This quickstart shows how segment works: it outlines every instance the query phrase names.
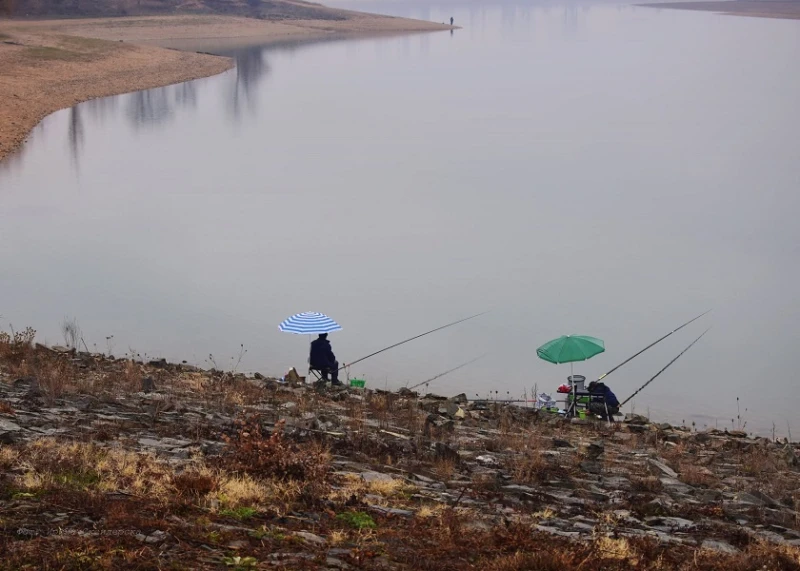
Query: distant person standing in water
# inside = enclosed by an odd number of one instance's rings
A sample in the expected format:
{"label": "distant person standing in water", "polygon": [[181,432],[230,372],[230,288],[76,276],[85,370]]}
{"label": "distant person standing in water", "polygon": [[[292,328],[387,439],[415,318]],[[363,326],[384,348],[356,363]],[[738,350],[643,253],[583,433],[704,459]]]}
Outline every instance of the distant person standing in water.
{"label": "distant person standing in water", "polygon": [[454,19],[451,15],[450,20],[450,24],[452,27],[454,23]]}
{"label": "distant person standing in water", "polygon": [[327,338],[327,333],[319,334],[318,338],[311,343],[309,359],[310,368],[320,371],[323,379],[327,382],[330,373],[332,385],[340,385],[338,378],[338,372],[339,364],[335,357],[330,343]]}

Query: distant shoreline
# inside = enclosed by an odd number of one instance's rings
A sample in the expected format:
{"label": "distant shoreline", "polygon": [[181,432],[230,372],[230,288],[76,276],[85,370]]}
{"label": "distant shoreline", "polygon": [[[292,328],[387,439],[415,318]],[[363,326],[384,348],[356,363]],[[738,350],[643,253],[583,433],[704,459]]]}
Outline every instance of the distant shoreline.
{"label": "distant shoreline", "polygon": [[724,0],[720,1],[677,2],[638,4],[644,7],[704,11],[708,11],[726,15],[730,15],[782,19],[800,19],[800,0],[773,1],[765,0]]}
{"label": "distant shoreline", "polygon": [[228,47],[343,37],[361,37],[446,30],[452,27],[442,24],[339,10],[325,9],[342,18],[334,20],[264,20],[240,17],[209,15],[183,15],[74,19],[0,20],[0,110],[0,162],[23,145],[33,128],[46,116],[60,109],[68,108],[86,100],[164,86],[218,74],[234,67],[232,59],[193,51],[212,44]]}

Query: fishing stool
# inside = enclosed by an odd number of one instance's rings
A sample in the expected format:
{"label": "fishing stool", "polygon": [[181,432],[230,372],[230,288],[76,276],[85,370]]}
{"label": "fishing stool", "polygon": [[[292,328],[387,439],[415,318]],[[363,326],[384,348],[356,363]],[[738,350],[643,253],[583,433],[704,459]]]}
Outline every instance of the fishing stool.
{"label": "fishing stool", "polygon": [[[326,380],[323,369],[309,367],[309,374],[316,378],[316,382],[321,383],[333,382],[330,378]],[[329,369],[327,374],[331,375],[336,369]]]}
{"label": "fishing stool", "polygon": [[[345,385],[340,378],[337,385],[333,385],[332,379],[325,379],[324,370],[322,369],[313,368],[309,366],[309,375],[313,375],[316,379],[315,384],[320,383],[331,383],[332,386],[345,386]],[[349,371],[345,365],[344,369],[347,377],[347,383],[349,386]],[[328,373],[330,376],[338,370],[335,369],[328,369]]]}
{"label": "fishing stool", "polygon": [[309,367],[308,371],[310,376],[312,376],[316,378],[318,382],[325,382],[320,369],[317,369]]}

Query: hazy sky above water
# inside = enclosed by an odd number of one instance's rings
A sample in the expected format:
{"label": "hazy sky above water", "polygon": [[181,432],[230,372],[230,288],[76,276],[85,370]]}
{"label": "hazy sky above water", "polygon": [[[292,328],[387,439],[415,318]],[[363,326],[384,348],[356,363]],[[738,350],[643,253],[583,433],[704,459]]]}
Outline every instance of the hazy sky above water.
{"label": "hazy sky above water", "polygon": [[102,350],[111,334],[114,354],[136,351],[206,365],[209,352],[222,367],[245,345],[241,369],[273,374],[305,365],[307,338],[278,333],[277,323],[294,312],[313,310],[331,314],[345,329],[331,336],[339,360],[349,361],[438,325],[490,308],[492,313],[369,359],[353,371],[375,388],[418,383],[487,351],[487,358],[434,382],[432,392],[518,395],[535,385],[553,392],[570,370],[537,360],[534,348],[563,333],[589,334],[606,340],[607,352],[576,367],[576,372],[595,377],[706,308],[711,313],[608,378],[618,397],[627,397],[711,324],[710,333],[636,399],[636,410],[675,421],[706,415],[729,427],[739,395],[749,429],[785,431],[800,404],[796,390],[800,230],[795,220],[800,204],[800,108],[800,22],[733,17],[604,3],[452,3],[352,3],[340,5],[440,21],[453,17],[464,28],[455,32],[238,51],[236,69],[210,79],[86,103],[46,118],[20,155],[0,166],[0,313],[3,327],[33,325],[48,342],[62,342],[58,326],[65,316],[77,316],[88,344]]}

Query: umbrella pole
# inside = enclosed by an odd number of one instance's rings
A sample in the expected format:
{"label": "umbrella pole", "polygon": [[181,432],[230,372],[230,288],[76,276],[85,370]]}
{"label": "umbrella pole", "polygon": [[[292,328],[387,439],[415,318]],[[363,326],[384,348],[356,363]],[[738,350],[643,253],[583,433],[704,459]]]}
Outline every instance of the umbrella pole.
{"label": "umbrella pole", "polygon": [[572,414],[570,415],[573,417],[577,414],[577,396],[576,389],[574,381],[574,363],[570,362],[570,372],[571,372],[569,381],[572,387],[572,393],[573,399],[571,409]]}

